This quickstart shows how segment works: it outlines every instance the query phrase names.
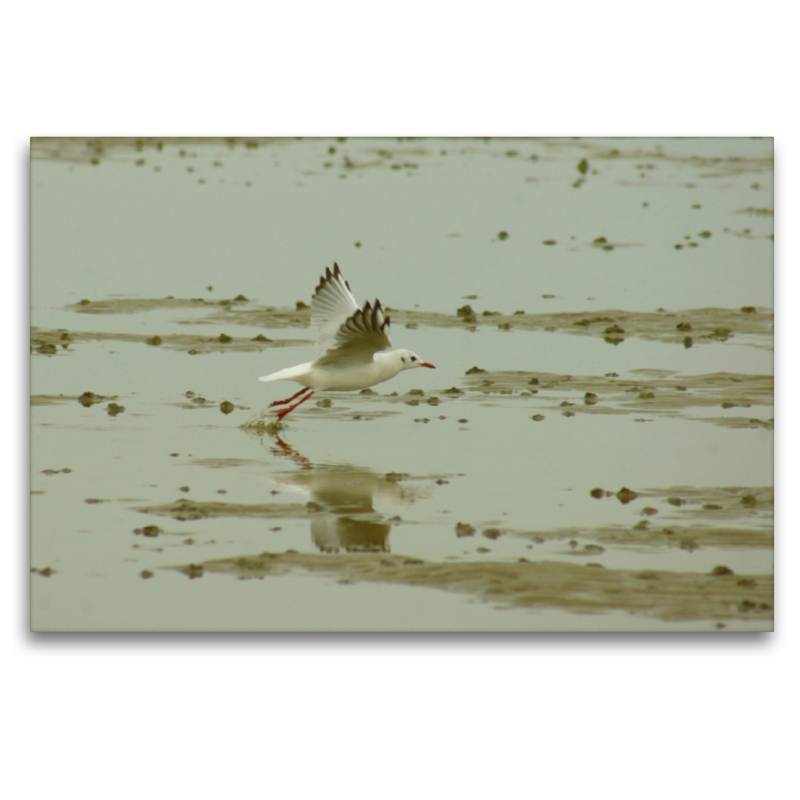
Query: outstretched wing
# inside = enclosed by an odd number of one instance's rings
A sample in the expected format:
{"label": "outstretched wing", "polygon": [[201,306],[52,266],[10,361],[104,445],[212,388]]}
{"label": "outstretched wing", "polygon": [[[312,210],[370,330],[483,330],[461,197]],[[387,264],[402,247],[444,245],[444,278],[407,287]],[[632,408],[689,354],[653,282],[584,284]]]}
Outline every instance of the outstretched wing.
{"label": "outstretched wing", "polygon": [[326,267],[326,274],[321,280],[312,299],[311,310],[312,323],[319,328],[320,335],[316,363],[321,364],[340,360],[357,361],[371,361],[374,353],[391,347],[388,331],[390,320],[383,312],[380,302],[376,300],[373,307],[368,301],[361,310],[357,304],[336,263],[332,272]]}
{"label": "outstretched wing", "polygon": [[311,322],[319,330],[319,338],[316,356],[320,356],[334,344],[335,337],[340,328],[346,321],[359,307],[339,269],[338,264],[334,263],[333,273],[328,266],[316,289],[311,302]]}

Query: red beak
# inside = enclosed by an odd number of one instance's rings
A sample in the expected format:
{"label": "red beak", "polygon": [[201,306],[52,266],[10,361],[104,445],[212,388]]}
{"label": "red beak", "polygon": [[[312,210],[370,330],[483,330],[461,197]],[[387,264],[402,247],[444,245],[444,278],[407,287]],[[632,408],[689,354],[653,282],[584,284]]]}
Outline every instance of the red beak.
{"label": "red beak", "polygon": [[435,366],[428,362],[420,362],[419,366],[424,367],[435,369]]}

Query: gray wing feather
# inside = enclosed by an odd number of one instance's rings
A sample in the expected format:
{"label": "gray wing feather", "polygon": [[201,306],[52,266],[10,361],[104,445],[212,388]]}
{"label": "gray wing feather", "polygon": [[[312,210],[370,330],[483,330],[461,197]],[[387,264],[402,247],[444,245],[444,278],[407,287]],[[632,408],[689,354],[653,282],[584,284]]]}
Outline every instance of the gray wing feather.
{"label": "gray wing feather", "polygon": [[391,318],[384,314],[380,301],[376,300],[374,306],[367,302],[362,309],[358,307],[346,281],[342,277],[338,266],[335,262],[333,273],[326,267],[326,274],[321,280],[312,299],[311,312],[312,322],[321,330],[316,363],[321,364],[342,360],[360,362],[371,361],[374,353],[392,347],[388,333]]}
{"label": "gray wing feather", "polygon": [[339,329],[346,321],[359,307],[339,269],[338,264],[334,263],[333,273],[327,266],[325,274],[320,280],[311,301],[311,322],[319,331],[319,340],[317,350],[317,356],[321,355],[334,345],[334,340]]}

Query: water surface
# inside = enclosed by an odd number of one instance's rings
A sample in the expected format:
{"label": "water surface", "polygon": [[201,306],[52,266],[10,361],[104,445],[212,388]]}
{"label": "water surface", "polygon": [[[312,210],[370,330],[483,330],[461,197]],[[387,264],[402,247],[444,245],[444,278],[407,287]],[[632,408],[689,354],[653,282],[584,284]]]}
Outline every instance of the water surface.
{"label": "water surface", "polygon": [[[475,140],[35,140],[32,144],[32,626],[40,630],[761,630],[772,628],[772,141],[763,139]],[[360,302],[379,297],[393,318],[392,339],[436,364],[437,371],[407,372],[367,393],[317,395],[274,430],[259,415],[268,402],[295,393],[296,384],[260,384],[256,377],[311,358],[315,336],[304,308],[320,275],[336,259]]]}

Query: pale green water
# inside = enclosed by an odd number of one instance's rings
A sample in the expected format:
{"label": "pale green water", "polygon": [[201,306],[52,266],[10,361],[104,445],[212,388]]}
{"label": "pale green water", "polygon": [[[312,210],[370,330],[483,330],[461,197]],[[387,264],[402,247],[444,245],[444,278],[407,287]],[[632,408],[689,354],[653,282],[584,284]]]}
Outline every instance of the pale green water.
{"label": "pale green water", "polygon": [[[438,370],[407,373],[375,389],[383,395],[418,388],[426,392],[419,406],[355,396],[334,396],[332,411],[352,409],[341,419],[310,403],[288,418],[284,451],[272,438],[249,435],[239,427],[270,401],[294,393],[293,384],[263,386],[256,377],[310,358],[311,346],[198,355],[123,341],[82,342],[32,359],[32,394],[77,396],[86,391],[115,396],[126,411],[112,418],[102,403],[86,409],[75,401],[32,407],[32,566],[56,570],[50,578],[32,575],[32,617],[37,630],[106,629],[658,629],[682,627],[618,613],[588,617],[559,611],[496,610],[492,605],[435,589],[338,584],[332,579],[295,576],[245,582],[217,576],[192,581],[158,567],[271,551],[319,552],[320,542],[335,542],[343,511],[311,526],[307,518],[246,519],[234,516],[183,522],[136,511],[183,497],[202,502],[298,504],[348,496],[341,483],[325,489],[326,466],[360,484],[357,506],[390,551],[430,560],[576,559],[562,540],[534,544],[512,532],[638,523],[643,500],[629,506],[590,498],[592,488],[772,486],[772,430],[731,428],[669,415],[638,425],[631,415],[563,415],[545,389],[533,396],[444,395],[472,366],[593,376],[651,368],[693,375],[712,373],[771,374],[772,352],[736,339],[690,348],[629,338],[616,348],[599,339],[536,331],[395,326],[391,338],[435,363]],[[451,313],[467,302],[480,311],[552,311],[772,307],[772,215],[772,173],[770,140],[496,141],[287,141],[250,148],[219,143],[109,149],[99,164],[45,158],[32,161],[32,325],[109,333],[220,335],[314,340],[313,329],[211,324],[200,310],[91,315],[64,308],[78,301],[125,297],[231,298],[241,293],[259,305],[290,306],[308,300],[324,266],[338,260],[359,302],[377,297],[389,307]],[[707,572],[720,563],[739,573],[771,574],[772,550],[764,547],[609,547],[590,559],[610,568]],[[374,481],[391,471],[412,476],[392,492]],[[153,523],[165,534],[151,540],[132,532]],[[186,407],[188,390],[208,398],[205,407]],[[475,526],[476,537],[455,537],[459,520]],[[492,541],[479,533],[487,526],[511,531]],[[323,483],[303,484],[304,460]],[[754,407],[743,413],[765,420],[773,410]],[[610,252],[590,245],[601,235],[615,246]],[[227,416],[218,409],[224,399],[238,407]],[[705,620],[683,627],[712,628]],[[659,520],[675,510],[661,506]]]}

